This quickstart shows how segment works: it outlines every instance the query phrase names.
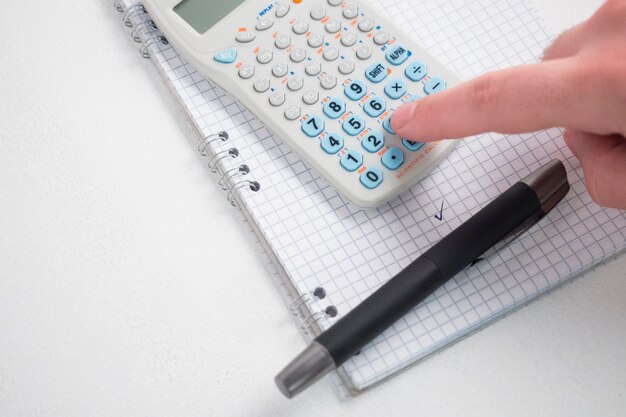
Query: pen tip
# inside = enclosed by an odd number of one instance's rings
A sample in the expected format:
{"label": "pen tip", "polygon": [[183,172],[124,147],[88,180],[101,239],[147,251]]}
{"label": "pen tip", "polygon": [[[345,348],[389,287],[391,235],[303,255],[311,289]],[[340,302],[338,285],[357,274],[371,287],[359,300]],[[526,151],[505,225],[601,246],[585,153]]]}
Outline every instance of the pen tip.
{"label": "pen tip", "polygon": [[301,353],[284,368],[275,378],[275,382],[280,391],[288,398],[291,398],[307,388],[323,376],[335,368],[334,360],[326,348],[318,342],[314,341]]}

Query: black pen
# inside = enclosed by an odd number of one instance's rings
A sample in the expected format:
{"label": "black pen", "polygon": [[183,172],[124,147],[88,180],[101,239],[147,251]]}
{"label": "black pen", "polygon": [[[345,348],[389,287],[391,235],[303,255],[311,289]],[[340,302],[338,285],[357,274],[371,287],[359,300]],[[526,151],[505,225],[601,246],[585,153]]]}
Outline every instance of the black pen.
{"label": "black pen", "polygon": [[281,392],[289,398],[304,390],[324,375],[344,363],[363,347],[454,276],[503,239],[516,236],[544,217],[570,191],[565,168],[559,160],[553,160],[515,184],[423,254],[318,337],[276,376],[275,381]]}

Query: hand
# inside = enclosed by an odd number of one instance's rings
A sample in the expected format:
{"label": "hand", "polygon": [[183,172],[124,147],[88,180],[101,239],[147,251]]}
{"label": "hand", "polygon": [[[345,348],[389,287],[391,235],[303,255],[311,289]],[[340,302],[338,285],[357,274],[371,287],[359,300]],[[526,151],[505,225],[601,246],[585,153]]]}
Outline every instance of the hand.
{"label": "hand", "polygon": [[490,131],[502,133],[522,133],[555,127],[565,128],[565,142],[582,164],[587,187],[592,198],[600,205],[626,209],[626,0],[608,0],[591,18],[562,34],[547,50],[541,63],[526,65],[489,73],[445,91],[403,106],[396,110],[392,119],[392,126],[399,136],[416,141],[434,141],[468,136]]}

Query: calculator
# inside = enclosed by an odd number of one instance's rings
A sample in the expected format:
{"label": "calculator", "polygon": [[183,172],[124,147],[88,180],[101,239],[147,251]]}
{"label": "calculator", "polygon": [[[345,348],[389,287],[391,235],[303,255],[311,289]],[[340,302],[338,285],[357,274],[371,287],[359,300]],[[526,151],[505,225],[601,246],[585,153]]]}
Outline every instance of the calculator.
{"label": "calculator", "polygon": [[429,143],[414,142],[397,136],[390,123],[394,110],[403,104],[440,92],[458,83],[459,78],[407,35],[402,34],[393,22],[365,1],[321,0],[285,0],[278,2],[260,0],[144,0],[144,5],[159,28],[182,56],[209,79],[233,96],[343,195],[346,199],[360,207],[376,207],[401,193],[421,179],[455,147],[455,140]]}

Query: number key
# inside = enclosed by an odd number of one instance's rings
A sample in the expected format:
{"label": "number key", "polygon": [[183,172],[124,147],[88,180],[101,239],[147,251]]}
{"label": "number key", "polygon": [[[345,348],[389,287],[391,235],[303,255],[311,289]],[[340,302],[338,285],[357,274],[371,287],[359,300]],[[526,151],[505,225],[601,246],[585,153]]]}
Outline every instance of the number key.
{"label": "number key", "polygon": [[416,142],[405,139],[403,139],[402,142],[405,147],[409,150],[412,151],[416,151],[420,149],[424,146],[424,142]]}
{"label": "number key", "polygon": [[352,136],[356,136],[365,129],[365,123],[364,119],[360,116],[356,115],[352,115],[345,120],[342,126],[345,132]]}
{"label": "number key", "polygon": [[332,133],[323,138],[321,142],[321,147],[326,153],[331,154],[336,154],[342,149],[344,145],[344,141],[343,137],[336,133]]}
{"label": "number key", "polygon": [[385,142],[383,134],[379,132],[375,131],[371,131],[362,139],[361,143],[362,147],[367,151],[371,153],[374,153],[378,151],[383,147]]}
{"label": "number key", "polygon": [[341,157],[340,162],[341,166],[348,171],[352,172],[357,170],[358,168],[362,166],[363,162],[363,158],[362,154],[357,151],[353,150],[349,150],[348,152]]}
{"label": "number key", "polygon": [[386,104],[385,100],[377,96],[373,95],[365,102],[364,106],[364,110],[367,115],[371,117],[375,118],[381,115],[386,109]]}
{"label": "number key", "polygon": [[367,86],[362,80],[356,80],[351,82],[345,87],[344,92],[345,94],[350,100],[357,101],[364,97],[367,92]]}
{"label": "number key", "polygon": [[371,189],[375,188],[382,183],[383,179],[383,175],[382,171],[378,168],[374,167],[370,167],[363,172],[360,177],[360,181],[366,188]]}
{"label": "number key", "polygon": [[307,136],[312,137],[316,137],[320,135],[323,131],[325,126],[324,120],[319,116],[312,116],[307,120],[302,122],[302,130]]}
{"label": "number key", "polygon": [[333,98],[328,102],[324,105],[323,110],[325,115],[332,119],[336,119],[345,113],[346,109],[346,105],[345,101],[339,98]]}

